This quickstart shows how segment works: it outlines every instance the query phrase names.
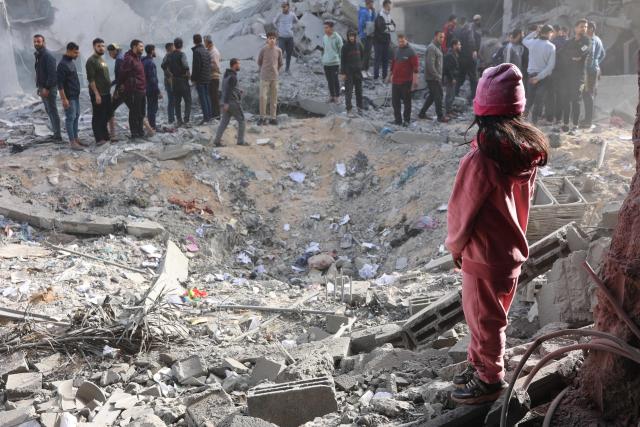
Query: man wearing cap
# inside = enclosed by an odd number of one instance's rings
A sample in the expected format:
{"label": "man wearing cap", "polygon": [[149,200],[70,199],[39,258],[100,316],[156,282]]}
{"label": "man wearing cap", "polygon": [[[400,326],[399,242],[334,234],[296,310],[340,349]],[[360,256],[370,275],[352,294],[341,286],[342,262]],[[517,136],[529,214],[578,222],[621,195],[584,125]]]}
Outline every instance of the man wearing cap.
{"label": "man wearing cap", "polygon": [[531,118],[533,123],[537,124],[546,101],[546,92],[551,89],[550,84],[550,77],[555,67],[556,59],[556,49],[554,44],[549,41],[554,29],[549,25],[544,25],[539,31],[537,39],[532,36],[534,33],[529,34],[523,42],[529,51],[529,61],[527,71],[528,76],[527,97],[527,110],[532,114]]}
{"label": "man wearing cap", "polygon": [[374,41],[374,36],[376,13],[374,7],[374,0],[366,0],[365,5],[360,7],[358,19],[358,35],[363,46],[362,69],[362,73],[363,77],[369,77],[369,68],[371,53]]}
{"label": "man wearing cap", "polygon": [[457,87],[456,91],[459,92],[460,88],[464,83],[467,78],[470,84],[470,90],[469,103],[475,98],[475,93],[478,79],[477,74],[477,60],[481,45],[481,25],[482,17],[479,15],[475,15],[472,22],[466,24],[462,32],[461,37],[462,49],[460,55],[460,75],[457,83]]}
{"label": "man wearing cap", "polygon": [[276,27],[278,34],[278,46],[284,53],[286,64],[285,72],[288,73],[290,69],[291,58],[294,50],[294,38],[293,28],[296,23],[298,23],[298,19],[296,15],[290,11],[289,1],[285,1],[281,3],[282,11],[274,18],[273,23]]}

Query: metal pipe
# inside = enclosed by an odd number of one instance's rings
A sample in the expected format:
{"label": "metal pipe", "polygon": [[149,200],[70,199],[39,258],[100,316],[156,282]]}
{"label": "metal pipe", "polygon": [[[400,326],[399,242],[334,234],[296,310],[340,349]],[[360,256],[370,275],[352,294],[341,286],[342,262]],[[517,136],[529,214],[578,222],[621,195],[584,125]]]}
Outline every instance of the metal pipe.
{"label": "metal pipe", "polygon": [[[320,310],[302,309],[294,308],[278,307],[264,306],[242,305],[224,304],[214,306],[218,310],[249,310],[265,312],[288,313],[314,314],[323,315],[334,315],[336,311],[326,311]],[[213,313],[216,311],[206,311],[201,314]]]}
{"label": "metal pipe", "polygon": [[544,419],[543,426],[541,427],[550,427],[553,416],[554,413],[563,398],[569,390],[569,387],[566,387],[557,395],[551,403],[548,409]]}

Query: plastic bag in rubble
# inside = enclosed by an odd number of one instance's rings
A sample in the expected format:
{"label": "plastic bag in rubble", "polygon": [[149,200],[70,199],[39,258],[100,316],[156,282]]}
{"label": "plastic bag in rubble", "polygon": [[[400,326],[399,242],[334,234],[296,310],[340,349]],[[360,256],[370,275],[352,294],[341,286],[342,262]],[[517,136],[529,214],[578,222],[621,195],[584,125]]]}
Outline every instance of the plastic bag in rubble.
{"label": "plastic bag in rubble", "polygon": [[437,228],[438,226],[438,221],[435,219],[429,216],[422,216],[414,223],[412,228],[416,229],[425,230],[433,230]]}
{"label": "plastic bag in rubble", "polygon": [[336,172],[342,177],[344,177],[346,174],[346,165],[343,163],[337,163],[336,166]]}
{"label": "plastic bag in rubble", "polygon": [[361,278],[366,280],[374,278],[376,276],[379,265],[377,264],[365,264],[358,272]]}
{"label": "plastic bag in rubble", "polygon": [[375,280],[375,284],[379,286],[386,286],[393,285],[397,280],[399,276],[400,275],[395,275],[383,274],[382,276]]}
{"label": "plastic bag in rubble", "polygon": [[293,172],[289,174],[290,179],[297,183],[303,183],[306,177],[306,176],[304,173],[300,172]]}
{"label": "plastic bag in rubble", "polygon": [[59,427],[75,427],[78,425],[78,421],[76,417],[73,415],[69,413],[66,412],[61,414],[59,421]]}

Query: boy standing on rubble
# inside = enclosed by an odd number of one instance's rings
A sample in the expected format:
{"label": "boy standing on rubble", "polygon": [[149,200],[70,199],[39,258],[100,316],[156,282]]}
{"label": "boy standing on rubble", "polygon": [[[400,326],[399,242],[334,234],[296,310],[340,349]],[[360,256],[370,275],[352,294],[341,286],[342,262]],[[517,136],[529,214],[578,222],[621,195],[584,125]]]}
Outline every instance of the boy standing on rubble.
{"label": "boy standing on rubble", "polygon": [[522,117],[526,104],[522,73],[514,64],[502,64],[485,70],[479,83],[474,105],[475,120],[478,130],[470,151],[461,161],[449,203],[447,247],[451,253],[456,265],[462,269],[462,305],[471,336],[468,352],[468,367],[462,374],[454,377],[453,382],[456,387],[452,395],[454,401],[464,404],[476,404],[495,401],[506,387],[504,366],[505,338],[508,312],[514,297],[521,268],[529,253],[526,234],[530,205],[534,190],[537,168],[546,164],[548,157],[548,145],[545,135]]}
{"label": "boy standing on rubble", "polygon": [[[267,35],[267,42],[260,52],[257,61],[259,67],[260,81],[260,90],[259,103],[260,117],[257,125],[267,125],[265,124],[277,125],[278,76],[283,64],[283,54],[281,49],[276,46],[276,32],[269,32]],[[269,100],[269,120],[267,117],[267,106]]]}
{"label": "boy standing on rubble", "polygon": [[218,147],[222,146],[221,139],[232,117],[236,119],[238,123],[237,145],[244,146],[250,145],[244,141],[245,127],[245,122],[244,113],[241,105],[242,91],[238,86],[238,81],[237,74],[240,69],[240,62],[237,58],[230,59],[230,68],[226,70],[224,76],[222,84],[222,98],[223,108],[221,120],[214,140],[214,145]]}
{"label": "boy standing on rubble", "polygon": [[343,45],[341,53],[341,76],[345,83],[345,98],[347,115],[352,112],[352,100],[353,92],[355,89],[356,103],[358,110],[358,114],[362,114],[363,106],[362,79],[362,68],[363,48],[357,37],[357,33],[353,30],[349,30],[347,34],[347,42]]}
{"label": "boy standing on rubble", "polygon": [[329,89],[330,96],[329,103],[339,103],[340,88],[339,72],[341,53],[343,45],[343,41],[339,34],[334,31],[334,23],[331,21],[326,21],[324,24],[323,49],[322,62]]}

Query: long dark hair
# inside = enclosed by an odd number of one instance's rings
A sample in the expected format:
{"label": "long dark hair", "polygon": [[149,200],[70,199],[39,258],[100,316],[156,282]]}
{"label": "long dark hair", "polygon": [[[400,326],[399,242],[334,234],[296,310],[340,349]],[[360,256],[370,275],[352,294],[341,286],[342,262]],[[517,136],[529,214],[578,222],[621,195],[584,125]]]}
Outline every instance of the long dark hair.
{"label": "long dark hair", "polygon": [[479,149],[483,154],[496,162],[502,172],[507,175],[516,175],[547,164],[549,153],[549,144],[545,134],[525,120],[520,114],[515,116],[476,116],[474,121],[467,130],[471,129],[474,125],[478,126],[476,141]]}

